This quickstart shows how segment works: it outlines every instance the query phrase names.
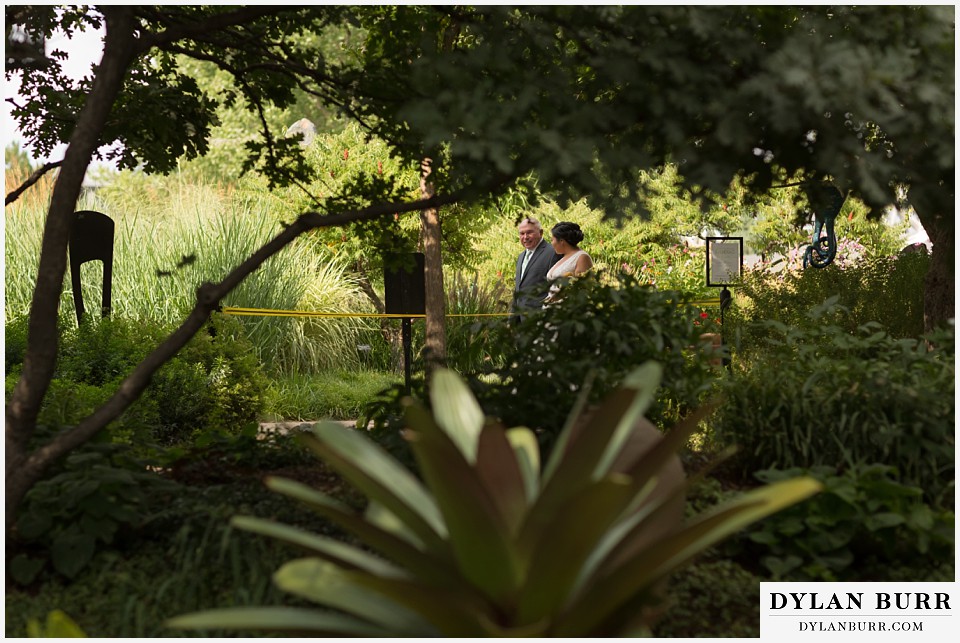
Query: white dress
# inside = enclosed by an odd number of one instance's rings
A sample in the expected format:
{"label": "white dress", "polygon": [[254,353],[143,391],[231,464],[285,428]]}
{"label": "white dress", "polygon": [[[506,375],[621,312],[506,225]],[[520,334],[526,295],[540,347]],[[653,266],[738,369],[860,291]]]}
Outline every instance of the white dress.
{"label": "white dress", "polygon": [[546,274],[546,279],[552,283],[547,297],[547,301],[553,298],[555,294],[559,291],[559,284],[557,280],[562,277],[569,277],[574,275],[577,263],[581,255],[588,254],[582,250],[578,251],[563,259],[554,264]]}

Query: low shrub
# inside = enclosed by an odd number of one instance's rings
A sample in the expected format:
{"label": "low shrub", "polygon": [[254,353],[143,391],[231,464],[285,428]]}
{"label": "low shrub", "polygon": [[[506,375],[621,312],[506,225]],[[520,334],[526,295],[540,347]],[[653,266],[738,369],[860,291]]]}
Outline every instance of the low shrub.
{"label": "low shrub", "polygon": [[635,275],[620,273],[610,279],[590,274],[563,285],[560,301],[526,316],[517,324],[499,323],[494,350],[504,355],[504,366],[493,365],[470,374],[472,387],[486,412],[512,425],[522,425],[541,430],[547,438],[559,431],[588,375],[591,382],[589,401],[594,402],[613,390],[632,369],[650,359],[663,365],[664,375],[660,398],[648,417],[657,424],[669,424],[690,407],[695,406],[717,378],[701,343],[700,313],[681,292],[660,290],[640,283]]}
{"label": "low shrub", "polygon": [[894,338],[875,323],[865,324],[852,333],[833,322],[844,311],[835,307],[824,310],[818,324],[809,322],[799,329],[776,322],[763,322],[767,337],[750,362],[741,365],[725,383],[725,401],[713,422],[713,436],[721,446],[735,445],[740,449],[730,465],[745,478],[762,469],[825,466],[836,469],[863,464],[885,464],[896,467],[896,479],[903,485],[924,489],[924,500],[936,508],[954,506],[954,413],[955,356],[953,327],[928,336],[926,341]]}
{"label": "low shrub", "polygon": [[[181,612],[217,605],[225,607],[294,601],[275,588],[270,578],[275,568],[292,555],[290,547],[231,529],[227,520],[238,511],[252,511],[306,525],[318,532],[342,534],[310,513],[266,490],[258,480],[249,477],[243,481],[207,486],[181,486],[176,494],[169,497],[166,512],[137,532],[135,540],[98,549],[91,561],[71,579],[58,575],[45,575],[43,582],[25,589],[14,585],[7,588],[5,633],[7,637],[24,638],[30,620],[42,619],[56,608],[68,614],[89,637],[104,638],[174,637],[180,634],[165,627],[163,620]],[[203,637],[227,636],[227,631],[203,631]]]}
{"label": "low shrub", "polygon": [[664,618],[653,627],[653,635],[658,638],[758,638],[760,618],[760,583],[762,579],[733,561],[725,560],[705,559],[678,571],[671,580],[668,605]]}
{"label": "low shrub", "polygon": [[891,336],[898,338],[916,338],[924,333],[923,303],[924,283],[929,264],[929,255],[924,252],[913,252],[894,256],[865,257],[838,262],[822,269],[809,268],[803,269],[796,264],[787,266],[764,264],[759,268],[747,271],[741,283],[734,289],[735,301],[724,319],[739,337],[734,347],[745,351],[762,346],[766,328],[752,322],[763,321],[777,321],[794,327],[808,327],[812,324],[809,312],[832,298],[848,312],[836,321],[851,333],[867,322],[879,323]]}
{"label": "low shrub", "polygon": [[73,578],[88,565],[99,549],[113,546],[133,530],[142,529],[164,511],[178,486],[145,469],[144,464],[131,460],[126,449],[119,445],[101,442],[88,444],[68,455],[58,473],[36,484],[27,494],[15,525],[18,552],[9,563],[8,571],[11,579],[27,586],[47,567],[68,578]]}
{"label": "low shrub", "polygon": [[886,581],[890,565],[911,566],[919,577],[945,560],[951,565],[954,548],[954,515],[952,511],[932,508],[922,501],[923,490],[897,482],[894,467],[876,464],[855,467],[839,472],[830,467],[796,468],[781,470],[772,469],[758,472],[755,476],[765,484],[806,474],[822,482],[825,491],[803,503],[770,517],[748,529],[749,557],[758,559],[774,580],[807,581]]}
{"label": "low shrub", "polygon": [[[215,315],[205,331],[198,334],[173,358],[155,373],[143,395],[109,426],[111,439],[143,447],[152,444],[170,445],[189,441],[194,433],[212,425],[230,431],[256,419],[263,408],[266,381],[249,343],[244,339],[237,321]],[[53,428],[71,426],[87,416],[114,393],[122,380],[166,334],[167,329],[151,322],[117,317],[98,319],[88,315],[78,327],[62,319],[58,359],[50,389],[41,408],[38,423]],[[7,321],[4,331],[14,339],[14,348],[8,354],[6,389],[8,396],[19,374],[23,356],[17,338],[25,337],[26,317]]]}

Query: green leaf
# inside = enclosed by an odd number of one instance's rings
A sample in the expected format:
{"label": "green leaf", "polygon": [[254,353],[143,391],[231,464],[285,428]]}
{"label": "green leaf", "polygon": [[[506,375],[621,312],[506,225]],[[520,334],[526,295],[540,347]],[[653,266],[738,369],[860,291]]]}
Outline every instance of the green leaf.
{"label": "green leaf", "polygon": [[388,597],[425,617],[447,637],[487,637],[497,628],[492,624],[499,620],[495,608],[482,598],[469,592],[466,582],[459,592],[402,579],[392,579],[366,574],[354,573],[349,576],[352,581]]}
{"label": "green leaf", "polygon": [[303,434],[301,439],[328,463],[371,499],[381,504],[402,520],[427,548],[438,553],[450,550],[444,540],[447,531],[434,500],[415,477],[384,450],[368,438],[354,430],[332,423],[319,423],[313,427],[312,434]]}
{"label": "green leaf", "polygon": [[573,494],[577,492],[590,482],[599,460],[604,453],[609,440],[619,425],[619,420],[629,409],[637,395],[636,390],[620,389],[610,394],[586,421],[574,426],[563,455],[552,477],[546,482],[533,506],[528,513],[518,538],[519,552],[522,560],[528,560],[540,541],[545,529],[554,516]]}
{"label": "green leaf", "polygon": [[514,450],[507,437],[505,429],[500,425],[488,424],[481,432],[478,442],[475,467],[483,486],[488,490],[499,513],[504,519],[509,533],[514,534],[521,523],[527,509],[527,492],[525,479]]}
{"label": "green leaf", "polygon": [[536,546],[519,599],[518,617],[521,624],[530,624],[553,614],[569,596],[583,565],[595,548],[598,542],[632,499],[632,486],[628,477],[615,473],[609,478],[590,484],[561,507],[550,524],[543,532],[544,536]]}
{"label": "green leaf", "polygon": [[118,526],[116,522],[109,518],[102,517],[100,518],[92,516],[88,514],[84,514],[80,520],[80,527],[85,533],[95,537],[107,544],[111,543],[114,535]]}
{"label": "green leaf", "polygon": [[404,568],[427,583],[448,587],[457,587],[461,582],[455,573],[444,565],[450,556],[430,556],[410,543],[371,523],[347,507],[323,494],[301,483],[276,477],[267,477],[265,481],[267,487],[289,497],[304,503],[320,514],[355,534],[369,546],[391,561]]}
{"label": "green leaf", "polygon": [[544,470],[541,486],[545,485],[553,476],[562,459],[577,424],[581,421],[581,417],[587,406],[592,385],[596,375],[595,371],[591,370],[588,374],[559,435]]}
{"label": "green leaf", "polygon": [[271,537],[303,549],[349,569],[358,569],[371,573],[389,577],[404,577],[407,573],[390,563],[365,551],[330,538],[319,536],[308,531],[273,521],[246,516],[235,516],[231,521],[231,525],[242,530]]}
{"label": "green leaf", "polygon": [[663,367],[656,362],[648,361],[633,371],[624,378],[622,387],[632,389],[638,392],[632,404],[621,418],[615,432],[610,441],[605,452],[594,473],[597,478],[604,476],[609,472],[614,462],[620,455],[623,447],[633,433],[636,422],[641,418],[655,398],[663,373]]}
{"label": "green leaf", "polygon": [[504,603],[515,590],[518,583],[518,570],[507,524],[498,509],[489,490],[446,433],[433,422],[433,418],[421,407],[412,404],[405,410],[408,424],[411,428],[411,446],[425,480],[434,492],[450,533],[450,542],[460,570],[465,578],[497,603]]}
{"label": "green leaf", "polygon": [[65,613],[58,609],[48,613],[43,627],[37,619],[30,619],[27,625],[28,635],[33,638],[84,638],[87,636],[80,627]]}
{"label": "green leaf", "polygon": [[512,447],[523,478],[526,496],[528,503],[532,503],[539,490],[540,456],[539,447],[536,436],[532,431],[524,427],[517,427],[507,430],[506,436]]}
{"label": "green leaf", "polygon": [[236,607],[198,612],[175,617],[164,622],[166,627],[176,629],[216,630],[215,629],[272,631],[325,636],[377,637],[390,637],[391,632],[368,622],[346,615],[305,608],[281,607]]}
{"label": "green leaf", "polygon": [[628,509],[627,515],[605,534],[583,567],[583,571],[576,584],[579,589],[588,584],[596,577],[602,577],[615,570],[639,552],[662,539],[667,538],[680,529],[684,516],[684,501],[686,488],[682,472],[674,479],[665,471],[662,475],[651,478],[641,494],[635,496],[633,505]]}
{"label": "green leaf", "polygon": [[48,512],[38,509],[29,510],[24,513],[17,522],[17,529],[19,536],[28,541],[38,538],[48,531],[53,525],[52,518]]}
{"label": "green leaf", "polygon": [[95,539],[92,535],[81,533],[66,532],[55,537],[51,546],[51,562],[56,570],[69,578],[73,578],[91,559],[95,550]]}
{"label": "green leaf", "polygon": [[[666,474],[665,469],[697,428],[700,421],[710,415],[718,407],[716,402],[708,402],[694,410],[674,425],[672,429],[665,434],[657,433],[655,441],[651,444],[650,436],[644,435],[646,428],[635,424],[634,432],[622,450],[619,460],[614,463],[614,470],[624,472],[630,476],[636,491],[645,486],[656,477],[661,477]],[[649,425],[649,431],[657,431],[655,427]]]}
{"label": "green leaf", "polygon": [[455,372],[448,369],[437,369],[431,378],[430,387],[430,399],[436,423],[446,432],[468,462],[475,462],[480,434],[485,422],[485,415],[470,390],[463,381]]}
{"label": "green leaf", "polygon": [[24,554],[19,554],[10,561],[8,568],[9,573],[13,580],[20,584],[25,585],[31,584],[44,566],[45,562],[43,559],[38,559],[32,558]]}
{"label": "green leaf", "polygon": [[[352,579],[357,575],[344,571],[332,563],[313,558],[307,558],[287,562],[273,576],[274,582],[282,590],[321,604],[361,617],[385,628],[395,636],[436,636],[440,634],[430,623],[421,616],[381,594],[356,583]],[[445,606],[437,605],[439,609]]]}
{"label": "green leaf", "polygon": [[558,621],[553,632],[554,636],[584,636],[597,630],[601,623],[632,597],[713,544],[753,522],[802,500],[822,490],[822,484],[811,478],[799,478],[778,483],[751,491],[718,510],[696,521],[670,537],[662,539],[611,571],[608,575],[593,582],[585,592],[589,599],[575,603]]}
{"label": "green leaf", "polygon": [[364,514],[367,521],[385,531],[393,534],[413,544],[419,549],[423,549],[423,544],[413,531],[412,532],[402,520],[379,503],[371,500],[368,504]]}
{"label": "green leaf", "polygon": [[906,523],[906,517],[900,514],[889,512],[879,513],[867,516],[864,522],[865,527],[870,531],[875,531],[900,525]]}

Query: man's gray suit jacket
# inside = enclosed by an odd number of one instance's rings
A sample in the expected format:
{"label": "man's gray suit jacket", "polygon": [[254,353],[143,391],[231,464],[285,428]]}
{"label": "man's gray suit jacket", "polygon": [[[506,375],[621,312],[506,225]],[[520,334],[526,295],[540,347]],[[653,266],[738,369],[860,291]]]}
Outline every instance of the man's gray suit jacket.
{"label": "man's gray suit jacket", "polygon": [[520,253],[516,262],[515,283],[513,306],[515,312],[520,310],[540,308],[548,290],[542,286],[541,291],[537,291],[537,286],[545,282],[547,273],[560,257],[546,240],[541,240],[530,259],[526,269],[521,278],[521,273],[524,255],[526,251]]}

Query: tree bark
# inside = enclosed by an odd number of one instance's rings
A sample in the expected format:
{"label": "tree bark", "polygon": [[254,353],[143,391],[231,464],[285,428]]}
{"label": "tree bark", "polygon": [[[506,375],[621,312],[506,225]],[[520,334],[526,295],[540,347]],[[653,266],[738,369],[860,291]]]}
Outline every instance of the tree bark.
{"label": "tree bark", "polygon": [[955,317],[955,223],[944,214],[929,215],[919,207],[915,211],[932,243],[932,250],[928,272],[925,279],[924,300],[924,325],[927,332],[944,325],[948,320]]}
{"label": "tree bark", "polygon": [[[425,373],[427,382],[435,369],[444,366],[446,361],[445,320],[445,300],[443,280],[441,243],[442,235],[438,208],[433,207],[421,210],[422,237],[425,267],[424,271],[425,287],[425,342],[424,351]],[[420,187],[422,199],[430,199],[434,194],[434,188],[429,179],[432,161],[425,158],[421,165],[421,174]]]}

